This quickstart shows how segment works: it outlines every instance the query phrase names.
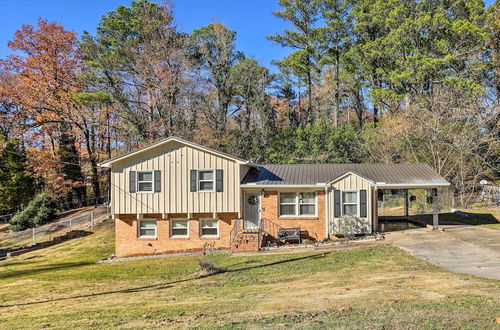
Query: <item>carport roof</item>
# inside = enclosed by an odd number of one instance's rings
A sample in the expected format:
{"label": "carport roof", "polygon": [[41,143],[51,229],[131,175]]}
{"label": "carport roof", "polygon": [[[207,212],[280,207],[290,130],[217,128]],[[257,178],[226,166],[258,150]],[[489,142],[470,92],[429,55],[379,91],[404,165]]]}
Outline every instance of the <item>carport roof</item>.
{"label": "carport roof", "polygon": [[379,187],[409,187],[427,187],[448,186],[450,183],[443,178],[432,168],[427,164],[418,164],[298,164],[276,165],[260,165],[250,170],[242,181],[242,186],[254,187],[257,186],[312,186],[325,185],[333,182],[345,175],[351,173],[359,176]]}

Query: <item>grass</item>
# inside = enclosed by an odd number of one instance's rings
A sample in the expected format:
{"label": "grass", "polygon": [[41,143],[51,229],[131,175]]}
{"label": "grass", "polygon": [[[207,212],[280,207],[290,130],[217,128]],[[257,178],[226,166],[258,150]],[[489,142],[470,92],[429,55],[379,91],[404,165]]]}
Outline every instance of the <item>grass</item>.
{"label": "grass", "polygon": [[500,208],[473,208],[469,209],[464,209],[463,212],[471,213],[475,214],[474,217],[467,218],[463,218],[466,223],[483,226],[486,228],[496,229],[500,229]]}
{"label": "grass", "polygon": [[199,277],[198,256],[192,256],[101,264],[94,264],[97,260],[113,253],[113,228],[110,222],[102,224],[95,234],[20,256],[0,264],[0,328],[116,328],[200,327],[237,328],[271,327],[316,328],[334,327],[347,328],[443,328],[498,329],[495,318],[500,316],[500,282],[447,272],[417,259],[394,247],[383,245],[340,251],[311,252],[299,254],[253,255],[224,255],[216,259],[224,271],[211,276]]}

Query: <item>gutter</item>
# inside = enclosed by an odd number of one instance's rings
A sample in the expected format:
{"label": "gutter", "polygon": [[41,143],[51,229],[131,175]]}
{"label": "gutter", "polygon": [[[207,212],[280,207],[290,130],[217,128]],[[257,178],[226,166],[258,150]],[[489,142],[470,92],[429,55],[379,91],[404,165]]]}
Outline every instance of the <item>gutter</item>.
{"label": "gutter", "polygon": [[241,183],[240,188],[244,189],[245,188],[312,188],[321,189],[326,186],[323,182],[322,184],[314,184],[304,185],[282,184],[284,185],[274,184],[275,185],[270,184],[266,185],[267,184],[242,184]]}
{"label": "gutter", "polygon": [[447,187],[451,185],[449,182],[445,183],[417,183],[413,184],[411,183],[405,184],[407,183],[393,184],[382,183],[378,182],[380,183],[371,184],[372,187],[379,188],[423,188],[430,187],[428,188],[437,187]]}

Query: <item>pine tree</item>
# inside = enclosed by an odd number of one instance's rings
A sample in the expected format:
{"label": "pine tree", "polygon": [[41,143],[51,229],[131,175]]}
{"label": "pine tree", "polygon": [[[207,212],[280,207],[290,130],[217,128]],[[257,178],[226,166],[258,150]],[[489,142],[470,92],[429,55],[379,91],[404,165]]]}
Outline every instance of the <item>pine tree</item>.
{"label": "pine tree", "polygon": [[35,193],[34,180],[27,165],[27,161],[26,152],[22,144],[17,139],[7,139],[4,137],[1,141],[3,148],[0,153],[0,211],[19,210],[26,206]]}
{"label": "pine tree", "polygon": [[326,27],[322,28],[325,54],[321,61],[321,64],[333,66],[334,70],[333,78],[334,86],[334,103],[335,108],[334,121],[334,125],[338,127],[340,116],[341,90],[341,74],[344,69],[343,59],[345,54],[351,46],[352,40],[352,24],[350,12],[352,2],[348,0],[326,0],[324,5],[321,10],[322,16],[326,23]]}
{"label": "pine tree", "polygon": [[79,154],[76,145],[76,139],[69,129],[68,124],[60,124],[61,134],[59,141],[58,153],[59,159],[62,164],[61,169],[65,179],[73,188],[67,193],[66,202],[73,206],[75,200],[81,204],[86,200],[86,189],[84,181],[84,177],[80,163]]}
{"label": "pine tree", "polygon": [[209,73],[209,83],[215,88],[216,100],[215,113],[209,115],[210,120],[209,123],[214,131],[214,134],[217,139],[223,139],[225,132],[228,118],[230,115],[230,107],[235,95],[235,90],[231,80],[232,69],[240,60],[244,58],[243,54],[236,49],[236,32],[230,30],[222,24],[214,23],[196,30],[192,33],[191,37],[194,47],[194,54],[203,70]]}
{"label": "pine tree", "polygon": [[301,84],[305,86],[307,90],[307,94],[306,123],[312,123],[314,119],[313,94],[312,90],[315,78],[321,69],[319,63],[322,55],[321,46],[323,44],[322,35],[322,31],[315,26],[320,18],[320,13],[322,1],[318,0],[279,0],[279,4],[283,9],[274,13],[274,15],[292,24],[295,29],[291,30],[286,29],[280,34],[268,36],[269,39],[284,47],[288,47],[294,49],[286,58],[275,62],[283,73],[298,77]]}

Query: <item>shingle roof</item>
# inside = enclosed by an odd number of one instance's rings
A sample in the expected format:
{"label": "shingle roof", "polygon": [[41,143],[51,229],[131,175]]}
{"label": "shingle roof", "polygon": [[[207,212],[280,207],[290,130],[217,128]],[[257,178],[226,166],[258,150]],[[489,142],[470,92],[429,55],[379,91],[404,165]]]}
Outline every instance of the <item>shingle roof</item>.
{"label": "shingle roof", "polygon": [[440,186],[450,184],[427,164],[290,164],[288,165],[261,165],[256,168],[251,169],[243,179],[242,184],[275,185],[313,185],[329,183],[347,173],[351,172],[375,183],[381,183],[399,185],[405,184],[412,185],[433,185]]}

